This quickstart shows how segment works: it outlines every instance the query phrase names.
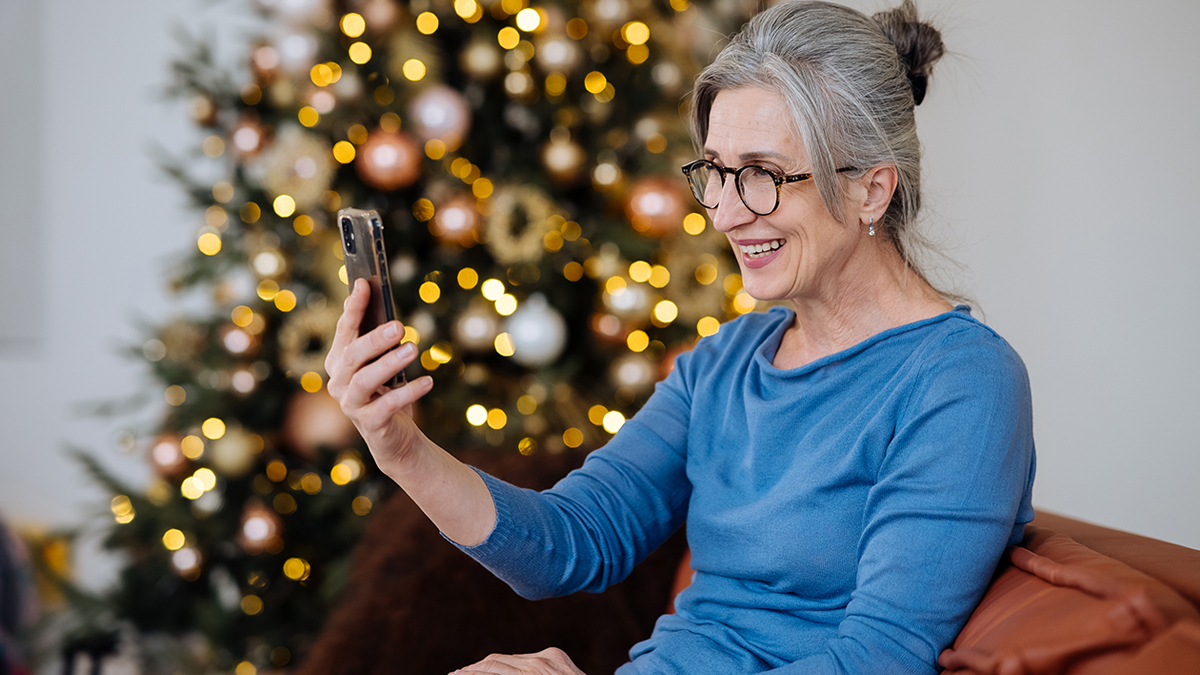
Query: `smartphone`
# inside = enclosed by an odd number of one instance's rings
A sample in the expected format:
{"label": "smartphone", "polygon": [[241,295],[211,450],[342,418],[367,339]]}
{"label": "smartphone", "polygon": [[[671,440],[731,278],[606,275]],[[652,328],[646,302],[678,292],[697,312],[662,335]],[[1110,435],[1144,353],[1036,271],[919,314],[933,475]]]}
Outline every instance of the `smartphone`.
{"label": "smartphone", "polygon": [[[363,335],[388,322],[396,320],[397,313],[394,304],[388,270],[388,260],[384,246],[382,221],[377,211],[352,208],[344,208],[338,211],[337,218],[340,230],[349,285],[352,289],[357,279],[361,278],[367,280],[370,290],[370,297],[367,309],[359,328],[359,335]],[[385,384],[393,388],[405,385],[405,376],[402,371]]]}

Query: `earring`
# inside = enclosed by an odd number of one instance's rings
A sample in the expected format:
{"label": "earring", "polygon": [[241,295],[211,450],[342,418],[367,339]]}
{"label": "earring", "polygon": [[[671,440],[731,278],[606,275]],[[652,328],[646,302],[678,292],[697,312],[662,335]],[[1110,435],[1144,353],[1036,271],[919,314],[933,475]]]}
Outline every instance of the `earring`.
{"label": "earring", "polygon": [[869,227],[868,236],[875,236],[874,220],[871,216],[869,223]]}

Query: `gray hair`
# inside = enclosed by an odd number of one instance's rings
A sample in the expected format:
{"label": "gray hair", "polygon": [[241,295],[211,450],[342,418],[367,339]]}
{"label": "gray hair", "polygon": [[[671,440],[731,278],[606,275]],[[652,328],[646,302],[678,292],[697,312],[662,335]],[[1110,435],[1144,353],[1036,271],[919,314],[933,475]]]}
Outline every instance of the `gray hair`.
{"label": "gray hair", "polygon": [[790,108],[794,132],[803,140],[823,203],[839,222],[846,222],[842,207],[846,186],[836,169],[855,166],[857,177],[878,164],[896,166],[898,183],[889,206],[874,227],[894,244],[904,261],[920,278],[925,279],[911,252],[927,247],[923,239],[910,228],[920,210],[920,149],[913,107],[923,99],[930,68],[945,51],[938,30],[919,21],[912,0],[904,0],[899,7],[869,17],[855,10],[827,2],[785,1],[755,16],[696,79],[693,92],[692,131],[697,144],[704,147],[712,105],[719,91],[758,85],[781,93]]}

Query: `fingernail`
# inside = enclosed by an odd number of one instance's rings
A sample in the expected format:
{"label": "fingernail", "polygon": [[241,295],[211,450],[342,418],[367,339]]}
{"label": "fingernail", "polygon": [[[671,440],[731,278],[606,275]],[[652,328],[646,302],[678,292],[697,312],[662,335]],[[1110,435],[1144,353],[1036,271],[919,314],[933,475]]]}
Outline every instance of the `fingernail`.
{"label": "fingernail", "polygon": [[432,388],[433,382],[432,377],[427,375],[420,378],[420,382],[421,386],[428,388]]}
{"label": "fingernail", "polygon": [[397,336],[399,332],[398,324],[394,323],[389,323],[385,329],[385,336],[389,338],[393,338]]}
{"label": "fingernail", "polygon": [[403,348],[405,355],[411,355],[416,353],[417,347],[415,343],[409,342],[404,344]]}

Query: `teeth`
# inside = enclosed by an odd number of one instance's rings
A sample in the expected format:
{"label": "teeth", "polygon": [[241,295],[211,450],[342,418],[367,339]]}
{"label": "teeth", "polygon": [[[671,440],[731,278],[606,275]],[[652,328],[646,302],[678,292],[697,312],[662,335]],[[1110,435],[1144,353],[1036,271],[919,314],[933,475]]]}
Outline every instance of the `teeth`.
{"label": "teeth", "polygon": [[743,245],[739,247],[744,254],[755,256],[759,256],[765,253],[776,250],[782,246],[784,242],[781,238],[766,243],[750,245]]}

